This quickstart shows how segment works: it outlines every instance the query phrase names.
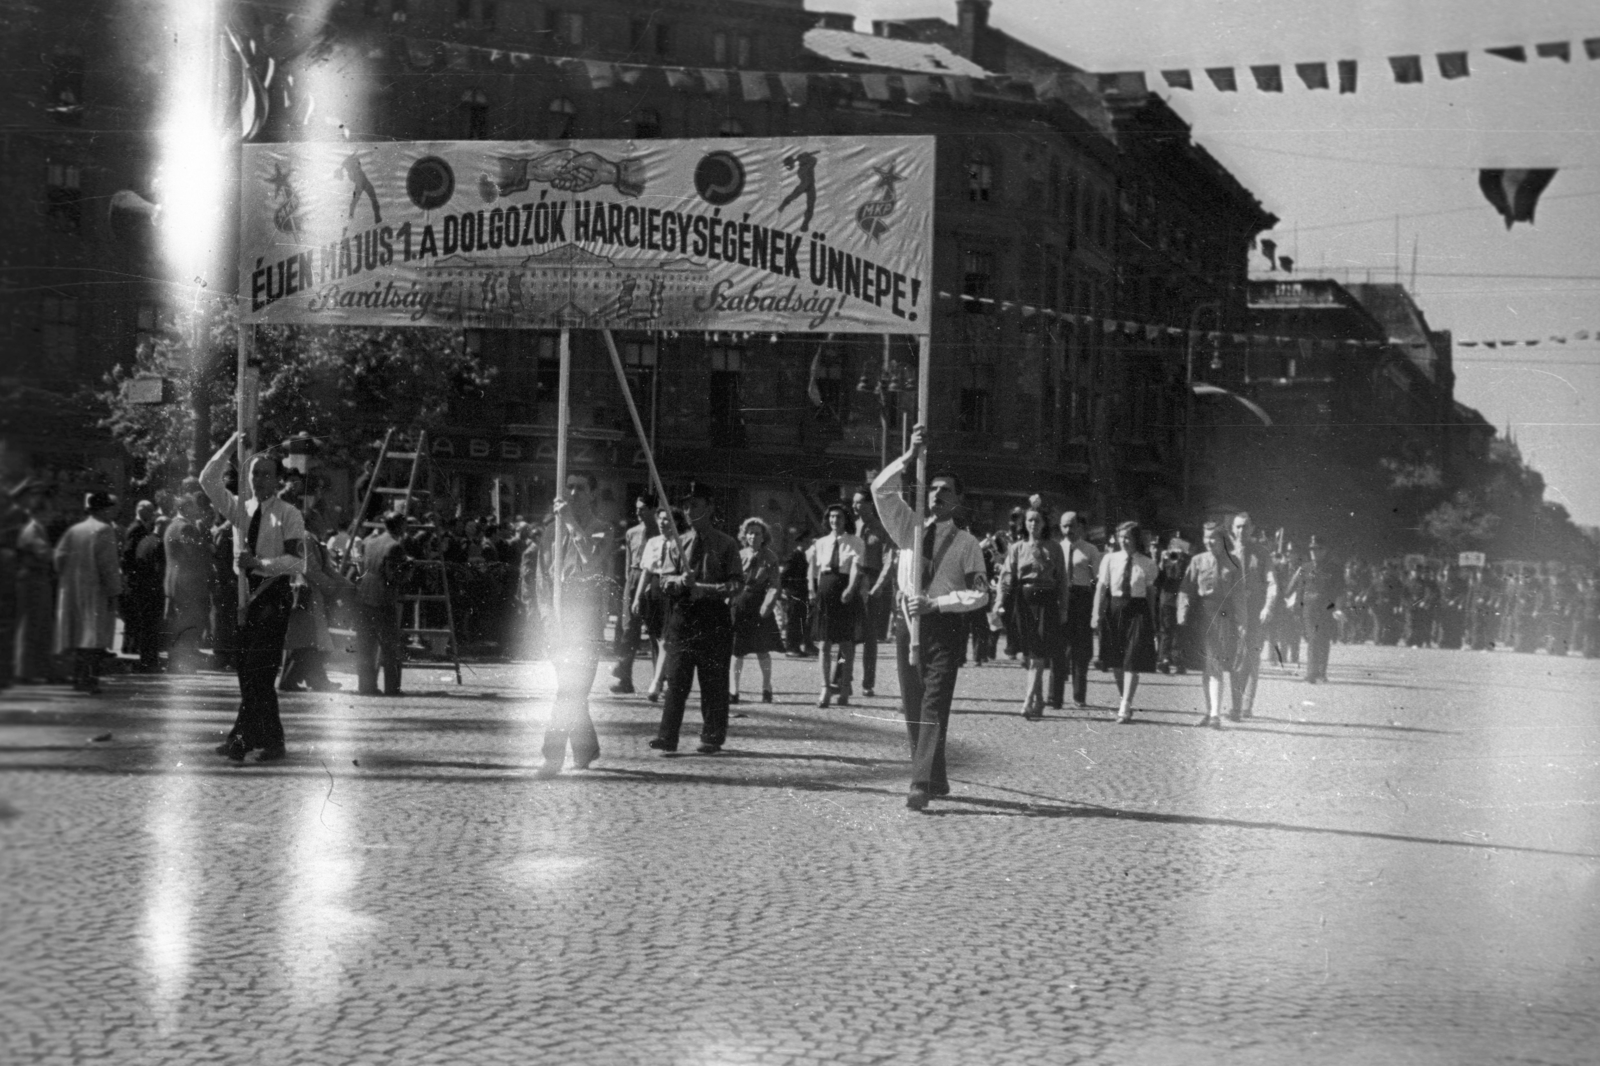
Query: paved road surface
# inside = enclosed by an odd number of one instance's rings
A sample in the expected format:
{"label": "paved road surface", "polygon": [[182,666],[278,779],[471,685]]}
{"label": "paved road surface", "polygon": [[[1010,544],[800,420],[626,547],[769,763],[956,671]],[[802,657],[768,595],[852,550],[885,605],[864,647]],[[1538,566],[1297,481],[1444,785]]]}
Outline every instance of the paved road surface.
{"label": "paved road surface", "polygon": [[543,782],[532,777],[552,679],[540,665],[473,668],[460,689],[443,672],[408,674],[404,700],[325,695],[286,698],[290,761],[234,768],[211,753],[232,715],[231,678],[113,678],[99,699],[23,687],[0,698],[0,1063],[629,1063],[698,1066],[798,1063],[1464,1064],[1600,1062],[1600,660],[1367,647],[1334,649],[1333,684],[1309,686],[1269,670],[1256,719],[1221,732],[1194,729],[1199,682],[1179,677],[1148,679],[1135,725],[1111,724],[1108,674],[1090,687],[1095,709],[1022,721],[1014,666],[964,670],[950,744],[955,795],[919,815],[903,808],[908,769],[892,684],[857,707],[816,709],[811,666],[780,659],[775,705],[743,704],[723,754],[662,756],[647,748],[656,708],[639,697],[596,699],[605,755],[590,770]]}

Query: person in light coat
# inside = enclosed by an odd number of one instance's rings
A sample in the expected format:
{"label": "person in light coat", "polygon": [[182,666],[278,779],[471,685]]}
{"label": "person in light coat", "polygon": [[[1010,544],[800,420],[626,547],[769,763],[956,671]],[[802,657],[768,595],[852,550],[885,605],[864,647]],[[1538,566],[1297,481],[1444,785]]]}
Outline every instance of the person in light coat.
{"label": "person in light coat", "polygon": [[99,491],[88,493],[85,500],[86,517],[63,534],[55,549],[54,560],[59,579],[56,631],[56,653],[72,651],[74,659],[73,689],[91,694],[99,692],[98,672],[101,659],[113,645],[117,615],[117,598],[123,589],[118,557],[116,532],[110,521],[116,506],[115,496]]}

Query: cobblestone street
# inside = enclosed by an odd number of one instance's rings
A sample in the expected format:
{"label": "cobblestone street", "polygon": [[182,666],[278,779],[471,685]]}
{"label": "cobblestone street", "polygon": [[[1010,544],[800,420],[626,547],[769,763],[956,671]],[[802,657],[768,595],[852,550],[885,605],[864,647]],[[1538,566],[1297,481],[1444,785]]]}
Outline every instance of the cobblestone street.
{"label": "cobblestone street", "polygon": [[[287,762],[236,767],[213,755],[238,698],[232,677],[112,677],[98,699],[45,688],[9,689],[0,700],[0,1062],[821,1064],[825,1063],[1593,1063],[1600,1043],[1600,717],[1600,660],[1336,645],[1330,684],[1311,686],[1268,668],[1254,718],[1221,731],[1194,729],[1201,697],[1196,677],[1146,677],[1133,725],[1113,725],[1110,675],[1093,676],[1090,709],[1020,718],[1021,671],[1005,664],[963,670],[951,730],[952,795],[919,814],[904,809],[908,765],[892,680],[850,707],[815,708],[814,664],[778,660],[775,704],[741,703],[722,754],[663,756],[647,748],[659,707],[637,696],[594,699],[604,752],[590,770],[534,779],[552,677],[542,665],[471,667],[459,689],[445,672],[408,673],[403,700],[337,694],[286,696]],[[685,750],[699,726],[692,698]]]}

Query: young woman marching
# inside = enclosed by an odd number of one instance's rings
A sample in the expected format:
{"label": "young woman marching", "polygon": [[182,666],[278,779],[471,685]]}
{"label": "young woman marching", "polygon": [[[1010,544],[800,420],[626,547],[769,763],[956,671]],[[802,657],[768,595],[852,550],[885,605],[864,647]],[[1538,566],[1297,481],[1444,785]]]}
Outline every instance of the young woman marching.
{"label": "young woman marching", "polygon": [[1141,528],[1137,522],[1125,521],[1118,526],[1116,532],[1119,550],[1107,553],[1101,560],[1091,624],[1100,632],[1102,661],[1111,668],[1120,694],[1117,722],[1124,725],[1132,720],[1133,710],[1132,701],[1137,690],[1139,673],[1153,671],[1156,667],[1156,611],[1153,593],[1157,574],[1156,563],[1144,552]]}

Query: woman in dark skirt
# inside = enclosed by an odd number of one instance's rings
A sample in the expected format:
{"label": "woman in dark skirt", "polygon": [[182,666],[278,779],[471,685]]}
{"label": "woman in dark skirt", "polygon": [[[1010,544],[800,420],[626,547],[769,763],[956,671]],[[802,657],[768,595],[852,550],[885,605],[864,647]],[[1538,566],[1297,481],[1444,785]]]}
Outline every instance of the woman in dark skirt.
{"label": "woman in dark skirt", "polygon": [[1190,560],[1179,591],[1178,614],[1179,626],[1190,626],[1196,637],[1193,643],[1202,653],[1202,682],[1207,714],[1198,725],[1221,729],[1223,678],[1240,673],[1246,645],[1244,634],[1249,607],[1247,589],[1240,566],[1228,553],[1225,536],[1219,523],[1208,520],[1203,529],[1204,550]]}
{"label": "woman in dark skirt", "polygon": [[677,572],[676,557],[672,540],[668,534],[669,529],[676,528],[680,534],[687,532],[688,524],[681,510],[662,507],[657,512],[657,527],[660,532],[646,541],[640,560],[641,576],[636,588],[633,611],[640,618],[650,641],[654,666],[652,679],[645,696],[652,703],[660,700],[666,658],[663,647],[665,619],[665,603],[660,586],[660,578],[664,574]]}
{"label": "woman in dark skirt", "polygon": [[1101,661],[1112,670],[1120,695],[1117,723],[1128,723],[1133,717],[1132,699],[1137,689],[1139,673],[1155,671],[1157,664],[1155,590],[1157,571],[1155,563],[1144,551],[1142,532],[1137,522],[1125,521],[1116,530],[1119,549],[1102,557],[1091,624],[1100,631]]}
{"label": "woman in dark skirt", "polygon": [[853,664],[861,574],[859,565],[863,550],[862,543],[852,534],[853,518],[842,502],[829,505],[825,517],[830,531],[816,541],[811,550],[811,578],[810,585],[814,638],[818,644],[822,686],[817,706],[826,707],[835,694],[841,706],[848,703],[848,678]]}
{"label": "woman in dark skirt", "polygon": [[1009,649],[1015,649],[1023,656],[1026,675],[1026,691],[1022,717],[1031,720],[1042,718],[1044,705],[1044,675],[1053,653],[1061,645],[1068,585],[1061,546],[1049,538],[1050,521],[1042,509],[1028,509],[1023,520],[1027,536],[1012,543],[999,575],[1001,612],[1004,620]]}
{"label": "woman in dark skirt", "polygon": [[761,702],[772,703],[771,670],[771,653],[781,647],[781,639],[773,614],[773,607],[779,592],[779,563],[770,549],[770,529],[760,517],[749,517],[740,525],[742,584],[730,602],[734,632],[732,681],[729,703],[739,703],[740,683],[745,656],[755,654],[762,677]]}

